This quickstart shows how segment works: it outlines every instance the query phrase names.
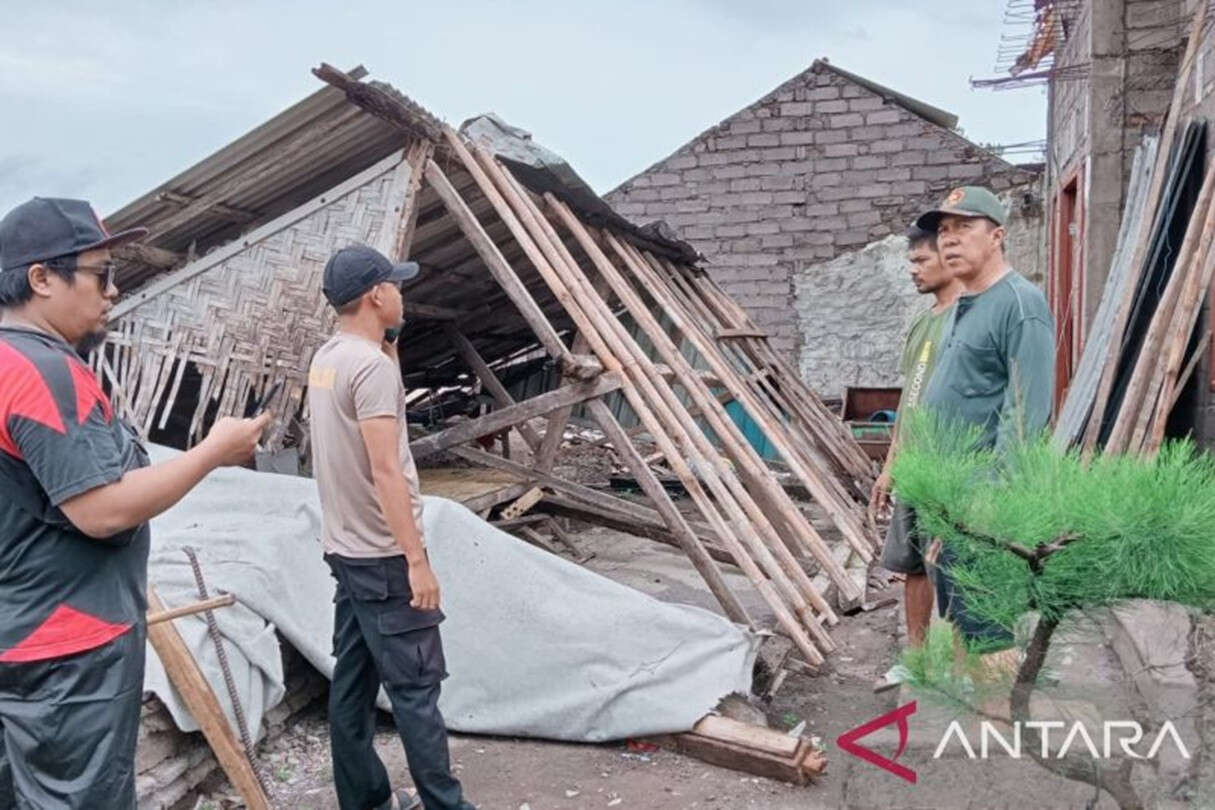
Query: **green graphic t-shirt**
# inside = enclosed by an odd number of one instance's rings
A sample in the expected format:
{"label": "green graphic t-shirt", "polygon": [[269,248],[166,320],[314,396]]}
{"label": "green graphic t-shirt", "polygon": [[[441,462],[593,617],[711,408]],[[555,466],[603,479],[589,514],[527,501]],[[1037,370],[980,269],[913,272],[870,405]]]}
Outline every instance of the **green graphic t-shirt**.
{"label": "green graphic t-shirt", "polygon": [[936,364],[943,329],[952,307],[948,307],[939,313],[934,313],[930,308],[915,318],[909,331],[900,366],[904,381],[898,409],[899,417],[916,406]]}

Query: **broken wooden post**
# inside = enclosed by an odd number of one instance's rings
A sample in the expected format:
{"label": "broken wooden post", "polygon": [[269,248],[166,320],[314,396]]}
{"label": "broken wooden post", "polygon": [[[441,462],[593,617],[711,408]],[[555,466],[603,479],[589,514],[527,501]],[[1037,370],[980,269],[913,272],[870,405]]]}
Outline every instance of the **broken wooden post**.
{"label": "broken wooden post", "polygon": [[[249,810],[270,810],[270,802],[262,789],[253,766],[227,720],[216,696],[182,638],[171,621],[164,621],[147,627],[147,637],[157,654],[171,682],[200,728],[224,772],[241,796]],[[153,614],[167,612],[153,585],[148,585],[148,606]]]}
{"label": "broken wooden post", "polygon": [[[444,332],[471,369],[501,407],[509,407],[517,404],[514,399],[465,335],[451,323],[443,323]],[[535,453],[539,450],[542,438],[525,422],[521,422],[514,426]]]}

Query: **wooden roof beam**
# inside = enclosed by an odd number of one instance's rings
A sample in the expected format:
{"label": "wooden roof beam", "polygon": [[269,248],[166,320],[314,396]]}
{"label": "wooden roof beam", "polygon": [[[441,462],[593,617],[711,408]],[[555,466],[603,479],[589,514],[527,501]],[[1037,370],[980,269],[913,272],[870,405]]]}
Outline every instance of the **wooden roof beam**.
{"label": "wooden roof beam", "polygon": [[325,82],[343,91],[351,103],[389,123],[413,137],[430,141],[438,147],[443,147],[442,122],[426,110],[398,91],[389,92],[381,86],[360,81],[326,63],[312,70],[313,75]]}
{"label": "wooden roof beam", "polygon": [[[256,212],[242,209],[222,203],[212,203],[209,208],[214,212],[237,223],[245,223],[258,218],[260,214]],[[166,202],[184,208],[197,203],[200,198],[191,196],[170,190],[165,190],[157,194],[157,201]]]}

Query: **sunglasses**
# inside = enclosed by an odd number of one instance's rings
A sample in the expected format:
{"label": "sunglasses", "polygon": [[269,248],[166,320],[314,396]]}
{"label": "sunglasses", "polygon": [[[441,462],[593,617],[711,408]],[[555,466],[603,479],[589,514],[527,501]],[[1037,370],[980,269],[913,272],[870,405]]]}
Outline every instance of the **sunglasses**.
{"label": "sunglasses", "polygon": [[113,261],[108,261],[98,265],[84,265],[78,264],[73,261],[57,260],[42,262],[51,268],[72,272],[84,272],[98,277],[103,293],[109,289],[114,283],[117,267],[117,263]]}

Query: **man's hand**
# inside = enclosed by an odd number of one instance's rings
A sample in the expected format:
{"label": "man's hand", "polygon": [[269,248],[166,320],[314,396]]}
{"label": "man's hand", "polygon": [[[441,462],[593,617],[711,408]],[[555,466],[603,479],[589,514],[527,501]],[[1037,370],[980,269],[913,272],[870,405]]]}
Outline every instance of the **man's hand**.
{"label": "man's hand", "polygon": [[438,581],[428,561],[424,559],[414,563],[409,564],[409,581],[412,594],[411,607],[420,610],[438,610],[440,601],[440,590]]}
{"label": "man's hand", "polygon": [[236,466],[247,462],[253,455],[264,432],[272,417],[269,412],[264,412],[253,418],[245,419],[226,417],[217,421],[202,444],[207,448],[208,454],[217,466]]}
{"label": "man's hand", "polygon": [[934,537],[931,542],[928,548],[923,555],[925,562],[933,566],[937,566],[942,547],[942,541],[940,537]]}
{"label": "man's hand", "polygon": [[888,471],[884,468],[881,473],[876,479],[872,488],[867,511],[869,519],[875,525],[879,517],[884,515],[890,510],[890,496],[892,480]]}

